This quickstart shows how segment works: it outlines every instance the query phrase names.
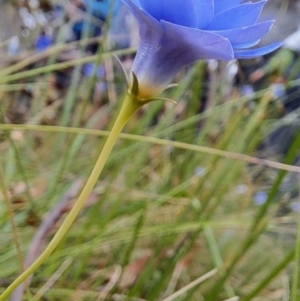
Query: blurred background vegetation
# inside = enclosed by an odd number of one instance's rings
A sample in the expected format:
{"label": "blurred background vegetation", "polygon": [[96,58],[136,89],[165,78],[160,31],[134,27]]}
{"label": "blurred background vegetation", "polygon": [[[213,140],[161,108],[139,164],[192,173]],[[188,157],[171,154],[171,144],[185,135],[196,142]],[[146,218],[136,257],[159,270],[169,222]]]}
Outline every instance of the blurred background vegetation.
{"label": "blurred background vegetation", "polygon": [[[120,138],[86,206],[60,246],[27,284],[15,292],[10,300],[150,300],[240,301],[257,300],[300,300],[299,262],[300,258],[300,234],[299,159],[300,133],[299,128],[300,80],[299,1],[289,1],[269,1],[262,17],[270,19],[270,14],[279,21],[269,39],[285,40],[284,47],[272,55],[254,60],[228,63],[215,61],[199,62],[180,73],[175,82],[180,84],[165,92],[164,97],[176,100],[178,105],[157,101],[145,107],[131,119]],[[43,250],[72,206],[97,157],[127,89],[126,81],[118,60],[129,70],[137,42],[137,29],[133,18],[122,5],[107,11],[92,6],[93,1],[6,1],[2,0],[0,12],[0,154],[0,293],[4,290]]]}

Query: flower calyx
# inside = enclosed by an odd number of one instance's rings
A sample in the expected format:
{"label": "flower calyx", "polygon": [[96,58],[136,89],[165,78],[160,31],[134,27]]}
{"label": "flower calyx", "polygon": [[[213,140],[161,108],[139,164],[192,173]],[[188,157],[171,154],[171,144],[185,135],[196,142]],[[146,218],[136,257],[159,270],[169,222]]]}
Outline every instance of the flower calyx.
{"label": "flower calyx", "polygon": [[[138,79],[134,72],[132,72],[132,84],[131,88],[128,89],[128,92],[132,99],[133,99],[137,102],[141,103],[141,105],[147,104],[151,102],[159,100],[166,101],[170,102],[174,104],[177,104],[177,102],[171,99],[162,97],[141,98],[140,99],[139,92],[139,84]],[[172,85],[171,84],[168,88],[176,87],[178,85],[176,84]]]}

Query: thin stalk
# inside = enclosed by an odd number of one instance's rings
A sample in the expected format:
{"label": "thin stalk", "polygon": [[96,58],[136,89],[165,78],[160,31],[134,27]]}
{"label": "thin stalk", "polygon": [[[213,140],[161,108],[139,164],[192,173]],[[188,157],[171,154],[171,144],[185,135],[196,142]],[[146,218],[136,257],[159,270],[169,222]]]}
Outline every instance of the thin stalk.
{"label": "thin stalk", "polygon": [[[274,161],[246,155],[240,153],[222,150],[214,148],[191,144],[186,143],[177,141],[173,141],[165,139],[161,139],[154,137],[145,136],[125,133],[120,134],[120,138],[140,142],[144,142],[171,147],[203,153],[222,157],[246,162],[250,164],[266,166],[266,167],[271,168],[293,172],[300,173],[300,167],[298,166]],[[11,130],[34,131],[56,133],[64,132],[70,134],[81,134],[97,136],[108,136],[109,132],[105,131],[92,129],[82,128],[68,127],[52,126],[24,124],[0,124],[0,130]]]}
{"label": "thin stalk", "polygon": [[298,296],[299,274],[299,269],[300,249],[300,217],[298,213],[298,217],[297,226],[298,224],[297,231],[297,236],[296,241],[295,254],[293,271],[293,275],[291,289],[291,299],[292,301],[296,301],[298,300]]}
{"label": "thin stalk", "polygon": [[14,214],[12,206],[7,192],[8,190],[6,186],[3,169],[1,165],[0,167],[0,188],[2,191],[3,199],[5,203],[7,210],[8,219],[9,219],[11,225],[13,238],[15,244],[17,256],[18,261],[19,261],[21,273],[22,272],[24,271],[23,261],[23,258],[21,248],[21,246],[18,234],[17,226],[14,218]]}
{"label": "thin stalk", "polygon": [[67,216],[57,232],[46,248],[33,264],[26,269],[21,275],[14,280],[0,296],[0,301],[6,300],[15,289],[29,276],[35,272],[47,259],[53,252],[65,236],[83,207],[88,197],[92,191],[98,179],[120,133],[130,117],[143,105],[134,99],[129,95],[127,95],[111,131],[102,150],[90,175],[77,200],[74,206]]}

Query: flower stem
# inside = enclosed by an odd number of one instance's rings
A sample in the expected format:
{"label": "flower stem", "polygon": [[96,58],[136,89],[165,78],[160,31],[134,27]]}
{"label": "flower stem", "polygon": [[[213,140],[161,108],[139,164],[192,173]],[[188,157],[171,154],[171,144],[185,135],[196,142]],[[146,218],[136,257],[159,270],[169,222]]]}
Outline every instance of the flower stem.
{"label": "flower stem", "polygon": [[101,152],[91,173],[84,186],[76,202],[55,235],[41,255],[19,276],[14,280],[0,296],[0,301],[6,300],[15,289],[41,266],[52,253],[64,237],[83,207],[88,197],[92,191],[98,179],[120,133],[130,117],[142,106],[142,103],[133,98],[131,95],[127,94],[122,106],[111,131]]}

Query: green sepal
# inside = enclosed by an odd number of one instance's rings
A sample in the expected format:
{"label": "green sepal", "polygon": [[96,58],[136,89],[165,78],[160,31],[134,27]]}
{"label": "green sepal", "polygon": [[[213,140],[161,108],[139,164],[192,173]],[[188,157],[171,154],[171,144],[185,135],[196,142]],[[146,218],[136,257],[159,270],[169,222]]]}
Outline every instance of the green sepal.
{"label": "green sepal", "polygon": [[154,97],[156,98],[143,99],[139,100],[144,104],[146,104],[154,101],[158,101],[158,100],[171,102],[171,103],[176,105],[177,103],[176,101],[168,98],[160,97]]}
{"label": "green sepal", "polygon": [[133,80],[132,86],[130,91],[130,95],[131,94],[133,98],[138,99],[139,89],[139,85],[138,80],[134,72],[132,72]]}
{"label": "green sepal", "polygon": [[[159,100],[172,102],[173,104],[177,104],[177,102],[173,100],[168,98],[158,97],[144,99],[140,99],[138,96],[139,92],[139,86],[138,79],[134,72],[132,72],[133,79],[133,83],[131,88],[129,91],[129,93],[134,100],[137,101],[143,105],[155,101]],[[171,88],[178,85],[176,84],[172,84],[174,85],[171,85],[167,88]]]}

